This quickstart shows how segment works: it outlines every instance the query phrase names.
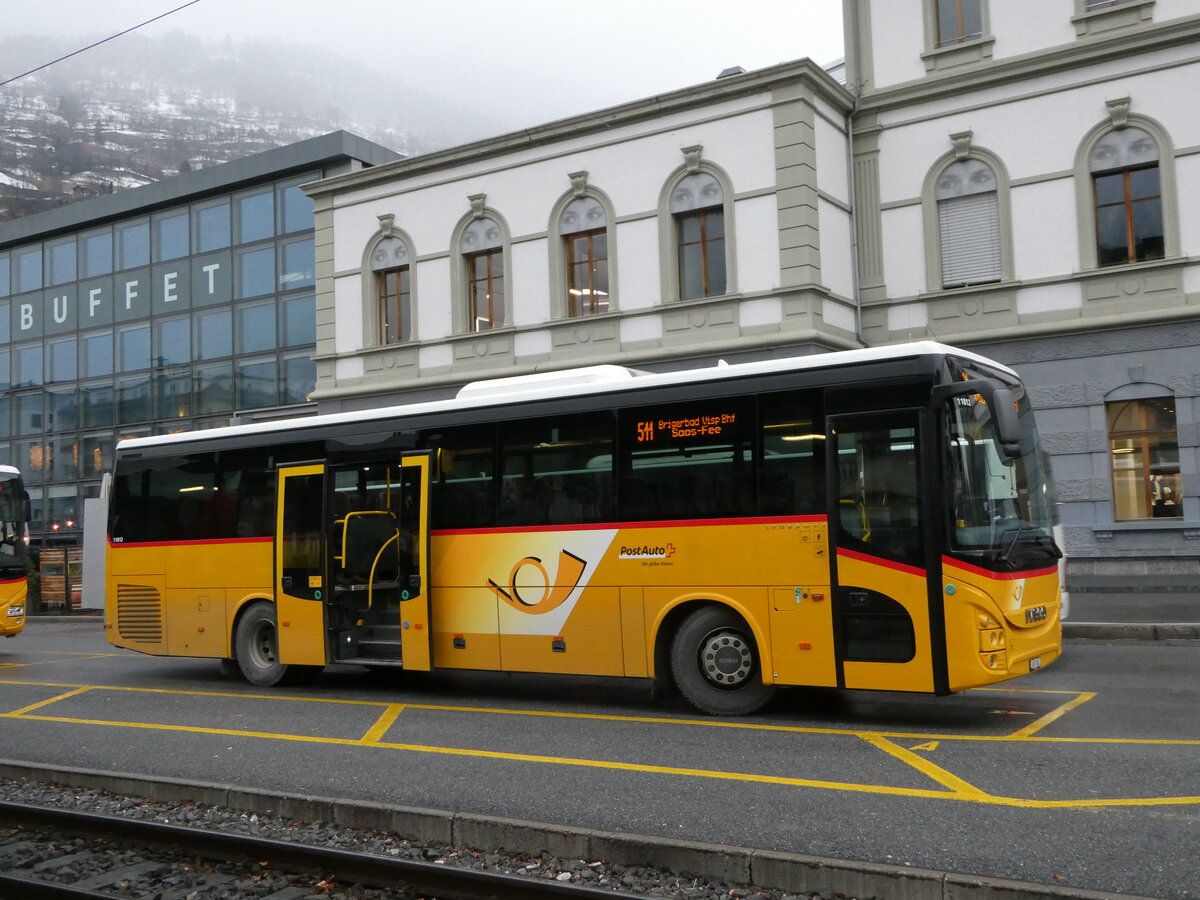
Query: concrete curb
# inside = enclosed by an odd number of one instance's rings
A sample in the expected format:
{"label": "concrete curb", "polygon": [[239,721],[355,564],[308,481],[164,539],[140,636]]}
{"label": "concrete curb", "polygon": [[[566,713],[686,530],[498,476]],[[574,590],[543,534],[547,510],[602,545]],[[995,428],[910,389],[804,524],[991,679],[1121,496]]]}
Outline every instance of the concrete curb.
{"label": "concrete curb", "polygon": [[1065,622],[1063,626],[1063,635],[1065,639],[1115,640],[1153,641],[1170,640],[1200,640],[1200,623],[1109,623]]}
{"label": "concrete curb", "polygon": [[163,802],[189,801],[312,822],[321,821],[348,827],[394,831],[412,839],[462,846],[549,854],[563,858],[592,860],[603,859],[622,866],[650,866],[707,880],[796,893],[810,892],[882,900],[1148,900],[1152,898],[865,862],[859,862],[740,847],[676,841],[658,837],[600,831],[435,810],[263,791],[203,782],[65,767],[54,768],[18,761],[0,760],[0,778],[66,785],[144,797]]}

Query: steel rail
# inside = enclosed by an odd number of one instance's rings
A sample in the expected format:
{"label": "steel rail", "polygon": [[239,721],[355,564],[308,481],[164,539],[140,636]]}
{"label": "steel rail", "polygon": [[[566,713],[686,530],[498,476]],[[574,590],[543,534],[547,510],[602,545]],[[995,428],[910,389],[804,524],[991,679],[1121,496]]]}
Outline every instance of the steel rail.
{"label": "steel rail", "polygon": [[[644,900],[644,896],[619,891],[433,863],[399,859],[239,834],[228,834],[199,828],[65,809],[0,801],[0,823],[16,824],[105,837],[156,846],[181,846],[191,855],[231,859],[243,857],[267,861],[271,868],[295,872],[330,874],[343,881],[364,883],[377,887],[401,888],[458,900]],[[100,895],[85,891],[53,893],[60,885],[44,884],[50,892],[37,895],[48,897],[92,897]],[[18,880],[23,887],[29,882]]]}

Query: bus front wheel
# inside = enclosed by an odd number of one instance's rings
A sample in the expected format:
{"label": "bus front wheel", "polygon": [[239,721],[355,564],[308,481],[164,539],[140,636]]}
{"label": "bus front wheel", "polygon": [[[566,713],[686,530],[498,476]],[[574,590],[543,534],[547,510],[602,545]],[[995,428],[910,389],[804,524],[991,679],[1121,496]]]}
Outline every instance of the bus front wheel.
{"label": "bus front wheel", "polygon": [[685,619],[673,639],[671,651],[672,672],[677,686],[686,699],[700,711],[714,715],[747,715],[761,708],[773,694],[774,687],[763,683],[758,649],[750,629],[741,617],[725,606],[711,605],[693,612]]}
{"label": "bus front wheel", "polygon": [[265,602],[256,602],[249,607],[238,622],[235,637],[237,663],[243,675],[250,683],[260,686],[272,686],[282,681],[287,672],[288,667],[279,661],[276,618],[274,606]]}

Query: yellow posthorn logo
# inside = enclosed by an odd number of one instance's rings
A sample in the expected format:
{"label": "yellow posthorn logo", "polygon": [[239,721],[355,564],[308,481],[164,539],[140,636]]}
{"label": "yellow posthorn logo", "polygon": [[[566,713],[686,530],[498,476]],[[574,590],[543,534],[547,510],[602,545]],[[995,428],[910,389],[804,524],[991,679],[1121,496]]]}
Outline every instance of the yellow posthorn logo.
{"label": "yellow posthorn logo", "polygon": [[540,615],[556,609],[566,601],[579,583],[586,568],[586,561],[565,550],[561,550],[555,579],[551,578],[540,558],[528,556],[518,561],[511,570],[506,589],[489,578],[488,585],[499,598],[521,612]]}

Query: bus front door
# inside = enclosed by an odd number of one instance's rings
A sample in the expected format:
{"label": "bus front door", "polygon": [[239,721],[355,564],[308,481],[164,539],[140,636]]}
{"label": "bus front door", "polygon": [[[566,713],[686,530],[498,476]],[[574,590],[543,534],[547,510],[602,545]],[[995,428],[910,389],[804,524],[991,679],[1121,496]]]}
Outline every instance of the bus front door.
{"label": "bus front door", "polygon": [[324,568],[324,523],[325,467],[320,464],[279,467],[278,476],[275,545],[275,562],[276,630],[279,661],[286,665],[325,665],[326,657],[324,611],[327,592]]}
{"label": "bus front door", "polygon": [[932,631],[941,624],[931,622],[928,588],[931,564],[925,541],[919,415],[914,409],[865,415],[839,415],[830,418],[833,452],[828,455],[831,481],[832,521],[835,644],[840,668],[839,685],[850,688],[932,692],[935,688]]}

